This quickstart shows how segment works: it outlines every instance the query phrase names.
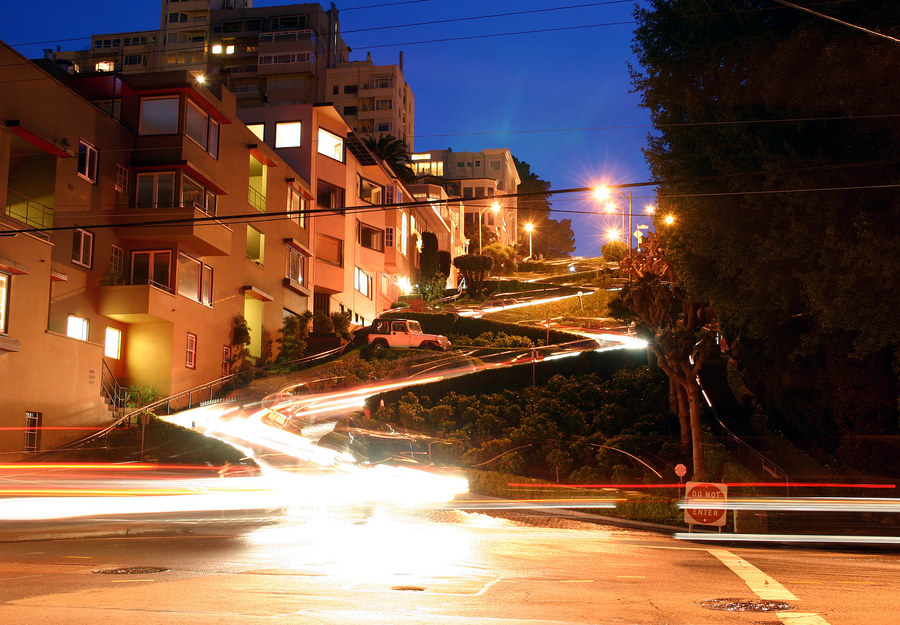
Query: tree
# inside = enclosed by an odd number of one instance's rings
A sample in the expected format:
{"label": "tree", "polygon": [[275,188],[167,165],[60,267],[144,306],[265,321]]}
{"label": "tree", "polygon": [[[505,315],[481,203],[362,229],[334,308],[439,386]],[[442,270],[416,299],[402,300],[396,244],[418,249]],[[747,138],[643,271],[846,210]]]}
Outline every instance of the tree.
{"label": "tree", "polygon": [[621,297],[622,303],[639,317],[640,321],[636,326],[637,334],[647,342],[648,348],[670,380],[670,409],[678,416],[681,433],[681,451],[691,451],[693,462],[693,480],[707,480],[704,455],[701,418],[702,412],[701,390],[697,380],[704,365],[717,356],[716,329],[713,313],[707,303],[696,299],[679,283],[673,267],[666,258],[665,250],[655,233],[651,233],[636,254],[622,259],[619,266],[631,278],[624,288]]}
{"label": "tree", "polygon": [[243,315],[236,315],[233,319],[230,346],[229,366],[231,373],[240,377],[240,374],[253,368],[249,347],[251,340],[249,325]]}
{"label": "tree", "polygon": [[[900,72],[900,48],[895,43],[795,9],[773,7],[767,0],[652,0],[636,12],[634,85],[655,126],[645,153],[654,177],[659,183],[659,214],[674,213],[677,219],[665,234],[668,257],[687,289],[715,307],[723,333],[751,391],[778,425],[835,449],[843,432],[897,432],[900,359],[900,324],[896,323],[897,298],[884,295],[900,278],[900,206],[894,190],[882,186],[900,180],[896,149],[900,141],[900,120],[895,115],[895,78]],[[820,10],[840,21],[894,34],[900,19],[900,4],[864,0],[831,3]]]}
{"label": "tree", "polygon": [[452,261],[462,275],[466,285],[466,289],[470,294],[477,295],[484,289],[484,282],[493,266],[493,258],[489,256],[469,254],[458,256]]}
{"label": "tree", "polygon": [[427,303],[433,302],[443,296],[446,286],[447,276],[440,272],[436,272],[429,274],[421,272],[416,281],[416,287],[418,292]]}
{"label": "tree", "polygon": [[[551,219],[550,184],[533,173],[529,164],[513,157],[520,180],[517,190],[519,197],[517,203],[517,220],[520,225],[531,223],[534,227],[532,234],[532,253],[535,258],[562,258],[570,256],[575,250],[574,234],[571,228],[571,220],[566,219],[561,221]],[[517,235],[517,243],[520,249],[528,249],[529,237],[522,227]]]}
{"label": "tree", "polygon": [[493,243],[484,247],[482,254],[493,258],[493,269],[495,274],[500,275],[512,275],[517,269],[517,265],[515,249],[511,246],[498,243]]}
{"label": "tree", "polygon": [[404,184],[413,184],[416,180],[416,175],[411,166],[410,150],[406,142],[389,134],[380,134],[377,138],[372,135],[368,135],[364,139],[365,145],[372,153],[385,161]]}
{"label": "tree", "polygon": [[284,319],[281,336],[276,342],[280,345],[279,353],[275,360],[276,363],[288,362],[300,359],[304,356],[307,346],[307,342],[312,315],[309,310],[300,315],[288,315]]}
{"label": "tree", "polygon": [[601,247],[601,251],[603,258],[606,262],[619,262],[624,257],[627,250],[627,246],[623,241],[617,240],[605,242]]}

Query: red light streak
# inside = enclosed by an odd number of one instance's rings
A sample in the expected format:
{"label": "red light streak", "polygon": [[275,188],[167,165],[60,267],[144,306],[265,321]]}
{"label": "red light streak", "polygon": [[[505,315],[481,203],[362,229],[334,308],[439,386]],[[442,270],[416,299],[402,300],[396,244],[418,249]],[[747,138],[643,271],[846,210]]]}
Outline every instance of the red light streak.
{"label": "red light streak", "polygon": [[[875,489],[897,489],[897,484],[853,483],[807,482],[728,482],[724,484],[730,488],[751,487],[776,487],[809,488],[813,487]],[[506,486],[520,488],[548,488],[571,489],[646,489],[684,488],[684,483],[650,484],[544,484],[508,483]]]}

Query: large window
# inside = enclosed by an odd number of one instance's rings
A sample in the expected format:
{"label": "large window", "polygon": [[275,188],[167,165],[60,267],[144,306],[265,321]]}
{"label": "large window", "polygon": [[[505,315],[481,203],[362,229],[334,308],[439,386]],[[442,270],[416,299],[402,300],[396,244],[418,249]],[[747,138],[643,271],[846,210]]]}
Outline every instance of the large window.
{"label": "large window", "polygon": [[188,101],[186,110],[185,131],[186,135],[215,157],[218,157],[219,127],[219,123],[207,114],[203,109],[193,102]]}
{"label": "large window", "polygon": [[4,273],[0,273],[0,334],[8,334],[8,319],[10,300],[10,276]]}
{"label": "large window", "polygon": [[341,162],[344,162],[344,139],[320,127],[318,133],[318,152],[324,155]]}
{"label": "large window", "polygon": [[79,229],[75,229],[73,233],[72,262],[76,264],[87,268],[91,268],[92,264],[93,238],[93,234],[85,230]]}
{"label": "large window", "polygon": [[265,258],[265,234],[251,226],[247,225],[247,235],[246,254],[248,259],[259,265],[263,265]]}
{"label": "large window", "polygon": [[171,266],[172,252],[168,250],[155,250],[151,251],[136,251],[132,253],[131,284],[148,284],[172,292],[171,275]]}
{"label": "large window", "polygon": [[27,453],[35,453],[40,450],[40,446],[42,426],[42,412],[26,411],[24,451]]}
{"label": "large window", "polygon": [[288,187],[288,203],[287,210],[288,216],[298,224],[302,228],[306,228],[306,218],[307,204],[306,200],[298,190],[292,187]]}
{"label": "large window", "polygon": [[252,124],[248,124],[247,127],[260,141],[264,141],[264,127],[265,127],[263,123],[256,123]]}
{"label": "large window", "polygon": [[207,306],[212,306],[212,288],[213,268],[183,253],[179,253],[177,273],[177,293]]}
{"label": "large window", "polygon": [[78,162],[78,176],[95,184],[97,179],[98,157],[98,151],[94,146],[81,139],[79,143]]}
{"label": "large window", "polygon": [[279,122],[275,124],[275,147],[280,148],[301,147],[301,122],[295,121],[293,122]]}
{"label": "large window", "polygon": [[381,204],[383,200],[383,187],[375,183],[360,176],[357,176],[358,182],[358,195],[361,200],[374,204]]}
{"label": "large window", "polygon": [[66,335],[69,337],[84,341],[88,341],[89,331],[89,324],[87,319],[83,317],[69,314],[67,318],[67,324]]}
{"label": "large window", "polygon": [[356,290],[366,297],[371,299],[373,294],[373,278],[358,267],[355,267],[354,280],[354,286]]}
{"label": "large window", "polygon": [[316,238],[315,259],[339,266],[343,266],[343,252],[342,247],[343,241],[326,235],[317,234]]}
{"label": "large window", "polygon": [[181,192],[181,205],[190,207],[191,206],[208,214],[214,216],[216,212],[216,195],[186,175],[182,177]]}
{"label": "large window", "polygon": [[138,208],[168,208],[173,206],[174,200],[175,176],[174,172],[159,172],[137,174],[136,185],[136,203]]}
{"label": "large window", "polygon": [[178,96],[168,96],[164,97],[146,98],[141,99],[139,135],[157,135],[174,134],[178,133],[179,100]]}
{"label": "large window", "polygon": [[286,276],[291,282],[301,286],[306,286],[306,257],[302,252],[292,245],[287,245],[286,248]]}
{"label": "large window", "polygon": [[339,211],[343,211],[344,207],[344,189],[331,184],[320,179],[317,186],[317,197],[316,201],[318,206]]}
{"label": "large window", "polygon": [[403,255],[407,255],[408,227],[407,216],[405,212],[401,212],[400,246],[400,250]]}
{"label": "large window", "polygon": [[105,333],[104,354],[107,357],[115,359],[119,359],[121,355],[122,333],[120,330],[108,326]]}
{"label": "large window", "polygon": [[360,246],[382,252],[384,251],[384,231],[367,225],[358,221],[357,228],[357,241]]}

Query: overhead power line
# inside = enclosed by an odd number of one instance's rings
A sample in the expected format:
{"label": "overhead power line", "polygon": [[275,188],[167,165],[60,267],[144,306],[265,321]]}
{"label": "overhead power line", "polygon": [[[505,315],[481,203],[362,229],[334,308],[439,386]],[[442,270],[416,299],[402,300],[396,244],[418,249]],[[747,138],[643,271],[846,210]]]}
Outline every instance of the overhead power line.
{"label": "overhead power line", "polygon": [[810,9],[784,0],[773,0],[773,1],[785,6],[809,13],[816,16],[865,33],[878,37],[886,39],[895,43],[900,43],[900,39],[872,30],[863,27]]}

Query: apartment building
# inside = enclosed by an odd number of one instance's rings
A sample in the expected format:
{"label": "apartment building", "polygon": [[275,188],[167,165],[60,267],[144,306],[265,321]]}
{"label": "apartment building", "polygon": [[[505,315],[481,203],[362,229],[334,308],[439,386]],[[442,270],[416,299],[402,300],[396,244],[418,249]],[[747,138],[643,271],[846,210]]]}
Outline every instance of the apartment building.
{"label": "apartment building", "polygon": [[79,51],[47,51],[47,56],[74,72],[114,72],[127,74],[179,69],[204,75],[225,85],[235,96],[238,108],[333,102],[357,134],[391,134],[406,141],[412,150],[414,130],[414,97],[402,74],[402,51],[399,65],[375,66],[369,57],[364,61],[349,61],[350,50],[341,37],[338,10],[333,4],[327,10],[317,3],[254,7],[251,0],[161,0],[161,18],[159,30],[93,35],[89,49]]}
{"label": "apartment building", "polygon": [[464,205],[465,224],[478,233],[478,222],[494,233],[501,244],[515,246],[517,239],[517,202],[515,197],[505,197],[516,194],[520,181],[511,152],[506,148],[482,150],[478,152],[457,152],[446,149],[411,154],[413,168],[418,176],[441,182],[450,195],[458,197]]}

